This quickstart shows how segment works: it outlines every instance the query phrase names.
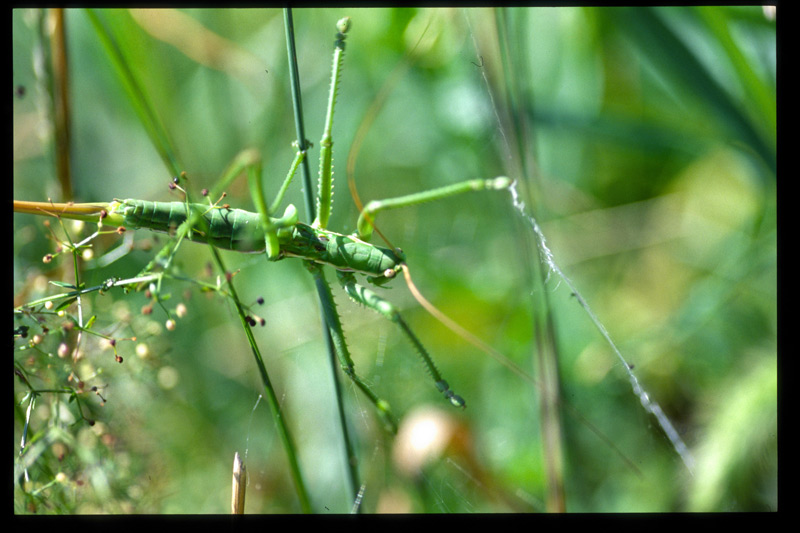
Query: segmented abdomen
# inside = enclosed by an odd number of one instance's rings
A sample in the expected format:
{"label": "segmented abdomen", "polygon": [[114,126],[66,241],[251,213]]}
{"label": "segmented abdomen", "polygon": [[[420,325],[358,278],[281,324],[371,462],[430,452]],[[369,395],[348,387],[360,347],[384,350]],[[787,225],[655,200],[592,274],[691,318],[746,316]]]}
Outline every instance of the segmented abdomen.
{"label": "segmented abdomen", "polygon": [[294,226],[291,238],[281,242],[281,249],[285,254],[297,257],[302,257],[318,263],[330,265],[338,270],[356,272],[373,277],[385,276],[387,270],[397,272],[403,259],[392,250],[366,243],[354,237],[312,227],[299,223]]}
{"label": "segmented abdomen", "polygon": [[[192,211],[202,214],[201,218],[195,223],[189,237],[192,241],[208,243],[220,248],[244,252],[262,252],[265,248],[264,233],[257,213],[237,209],[213,207],[201,204],[189,204]],[[155,231],[174,234],[178,227],[187,220],[187,204],[179,202],[157,202],[129,199],[120,202],[120,206],[116,211],[125,217],[125,226],[135,228],[145,228]]]}
{"label": "segmented abdomen", "polygon": [[[279,233],[281,256],[293,256],[328,265],[343,271],[359,272],[372,277],[383,277],[391,270],[390,278],[399,270],[399,266],[403,259],[392,250],[372,245],[356,238],[298,223],[288,229]],[[259,214],[238,209],[212,207],[201,204],[190,204],[191,210],[202,215],[194,225],[189,237],[193,241],[212,244],[216,247],[243,252],[263,252],[265,248],[265,237]],[[147,229],[172,234],[187,220],[187,205],[180,202],[156,202],[131,199],[122,201],[114,211],[124,217],[126,227]]]}

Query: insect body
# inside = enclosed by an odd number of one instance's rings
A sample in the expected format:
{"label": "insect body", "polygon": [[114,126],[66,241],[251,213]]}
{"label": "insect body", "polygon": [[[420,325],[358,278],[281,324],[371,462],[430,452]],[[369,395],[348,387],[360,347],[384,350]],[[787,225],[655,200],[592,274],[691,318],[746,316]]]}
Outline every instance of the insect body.
{"label": "insect body", "polygon": [[292,229],[291,238],[281,244],[281,252],[288,256],[305,258],[317,263],[329,265],[341,272],[352,272],[366,275],[369,281],[376,284],[382,284],[395,276],[400,270],[405,258],[400,251],[378,246],[362,241],[356,237],[339,234],[331,231],[316,229],[298,222]]}
{"label": "insect body", "polygon": [[[243,252],[264,253],[266,235],[260,214],[239,209],[177,202],[153,202],[131,199],[113,202],[105,223],[117,224],[131,228],[145,228],[159,232],[172,233],[187,220],[189,210],[201,214],[202,220],[193,226],[187,237],[196,242],[207,243],[219,248]],[[280,254],[276,259],[295,257],[330,266],[340,271],[360,273],[368,276],[373,283],[380,284],[395,276],[405,258],[400,252],[368,243],[355,237],[313,227],[296,221],[295,209],[290,206],[283,218],[269,220],[272,226],[278,228],[277,233],[280,246]]]}
{"label": "insect body", "polygon": [[[219,183],[227,183],[242,171],[247,170],[257,213],[223,206],[185,202],[154,202],[135,199],[117,200],[104,204],[56,204],[49,202],[14,202],[14,211],[97,222],[105,225],[135,229],[141,228],[172,234],[219,248],[248,253],[264,253],[271,262],[290,257],[303,259],[317,282],[318,288],[327,285],[319,270],[326,265],[335,268],[340,285],[354,301],[380,314],[398,325],[421,357],[438,390],[453,406],[464,407],[466,402],[451,390],[420,341],[405,322],[396,307],[373,291],[357,283],[355,274],[364,275],[373,285],[384,285],[402,271],[407,275],[404,254],[399,250],[369,244],[376,215],[383,210],[406,207],[471,191],[509,189],[511,182],[510,178],[475,179],[397,198],[370,202],[362,211],[355,235],[345,235],[326,228],[330,211],[332,183],[330,145],[333,107],[344,45],[344,34],[349,28],[349,21],[340,21],[333,70],[327,123],[323,136],[318,197],[319,213],[314,223],[310,225],[299,222],[296,208],[290,204],[279,218],[274,215],[305,153],[300,150],[272,206],[267,206],[261,190],[260,157],[253,149],[240,153]],[[385,401],[381,399],[357,376],[342,333],[337,311],[332,301],[322,307],[342,369],[374,404],[390,429],[396,431],[396,423]]]}

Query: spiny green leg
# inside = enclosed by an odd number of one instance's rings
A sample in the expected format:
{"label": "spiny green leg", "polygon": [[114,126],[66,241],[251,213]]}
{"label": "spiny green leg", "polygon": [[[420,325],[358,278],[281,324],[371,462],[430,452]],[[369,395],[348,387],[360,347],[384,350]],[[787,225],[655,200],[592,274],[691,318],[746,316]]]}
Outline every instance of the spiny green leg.
{"label": "spiny green leg", "polygon": [[320,265],[308,261],[306,265],[320,287],[327,292],[328,298],[324,300],[327,304],[322,306],[325,319],[330,331],[333,342],[342,370],[367,397],[376,408],[383,421],[386,428],[394,435],[397,431],[397,422],[390,409],[388,402],[378,397],[364,381],[355,373],[354,364],[348,350],[340,320],[328,283],[324,276]]}
{"label": "spiny green leg", "polygon": [[333,183],[332,182],[332,131],[334,111],[345,45],[346,34],[351,26],[350,18],[346,17],[338,21],[337,26],[338,31],[333,59],[331,82],[326,120],[320,147],[320,163],[317,208],[317,217],[313,224],[314,227],[326,228],[328,223],[331,212]]}
{"label": "spiny green leg", "polygon": [[384,210],[410,206],[441,199],[471,191],[490,190],[500,190],[509,188],[512,182],[511,178],[503,177],[499,177],[492,179],[476,179],[462,182],[430,190],[390,199],[371,201],[364,207],[357,223],[357,235],[361,240],[368,241],[372,234],[374,221],[378,213]]}
{"label": "spiny green leg", "polygon": [[259,159],[248,166],[248,180],[253,200],[257,210],[261,217],[264,229],[267,259],[276,260],[280,258],[280,249],[278,237],[278,230],[288,225],[292,225],[297,222],[297,215],[294,206],[288,206],[284,216],[277,220],[270,217],[276,212],[298,168],[307,152],[298,150],[288,173],[272,205],[268,207],[264,196],[262,184],[261,159]]}
{"label": "spiny green leg", "polygon": [[427,351],[403,319],[395,306],[369,289],[356,283],[355,276],[351,273],[337,271],[340,282],[347,293],[353,300],[377,312],[397,324],[403,331],[417,350],[423,361],[427,366],[437,388],[454,406],[465,408],[465,401],[451,390],[447,382],[442,377]]}

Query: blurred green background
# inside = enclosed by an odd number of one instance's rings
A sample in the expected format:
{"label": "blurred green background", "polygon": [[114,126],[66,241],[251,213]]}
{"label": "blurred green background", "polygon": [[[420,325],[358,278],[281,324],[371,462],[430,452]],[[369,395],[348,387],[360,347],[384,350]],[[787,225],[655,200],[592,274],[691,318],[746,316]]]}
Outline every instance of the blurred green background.
{"label": "blurred green background", "polygon": [[[331,229],[353,232],[358,213],[346,184],[346,157],[360,124],[389,79],[388,96],[358,153],[355,178],[362,200],[387,198],[468,179],[508,175],[518,180],[529,214],[535,214],[557,262],[597,314],[649,393],[674,423],[696,459],[692,476],[633,392],[621,365],[563,282],[552,272],[544,284],[535,283],[538,260],[532,232],[505,192],[477,193],[380,215],[379,229],[406,252],[417,286],[440,310],[534,375],[534,308],[545,293],[557,341],[562,398],[582,414],[563,413],[565,502],[569,512],[777,510],[776,48],[774,15],[759,7],[667,8],[397,9],[318,9],[294,11],[307,136],[318,147],[327,98],[335,24],[343,15],[352,17],[334,126],[335,191]],[[76,376],[102,393],[84,392],[81,404],[98,423],[88,426],[64,394],[39,395],[30,418],[29,447],[15,462],[16,513],[227,513],[234,451],[246,455],[249,478],[246,512],[299,512],[283,451],[264,402],[257,370],[230,302],[174,282],[167,308],[187,307],[175,330],[167,332],[162,309],[143,316],[144,294],[117,291],[85,298],[85,315],[97,315],[96,329],[117,337],[122,364],[96,338],[84,338],[79,362],[54,354],[62,339],[75,340],[50,317],[50,332],[34,351],[25,339],[16,340],[15,363],[37,389],[74,386]],[[449,445],[444,452],[431,452],[423,472],[409,476],[388,439],[362,396],[344,381],[348,418],[358,441],[364,512],[491,512],[547,510],[547,455],[542,452],[538,389],[446,329],[419,307],[398,279],[384,295],[397,304],[467,408],[457,411],[442,400],[409,344],[392,324],[334,291],[357,370],[408,422],[422,409],[432,409]],[[281,10],[99,11],[159,113],[196,192],[213,184],[238,151],[255,146],[264,156],[266,195],[274,195],[293,158],[294,129]],[[242,299],[267,321],[255,333],[299,449],[301,465],[316,512],[349,512],[341,448],[314,286],[300,263],[229,252],[224,255]],[[133,111],[84,11],[67,10],[74,199],[87,202],[126,198],[180,200],[167,186],[171,178]],[[61,200],[55,177],[45,63],[47,24],[40,11],[13,11],[14,125],[14,199]],[[14,215],[14,306],[59,290],[45,281],[71,279],[69,256],[45,265],[40,258],[54,249],[40,218]],[[89,285],[136,274],[155,253],[142,248],[154,237],[137,231],[137,249],[106,268],[87,261],[81,278]],[[183,247],[177,261],[185,276],[210,282],[208,249],[192,244]],[[15,380],[15,450],[19,449],[27,406],[25,384]],[[252,210],[245,179],[228,189],[229,204]],[[119,244],[118,236],[94,240],[95,258]],[[585,420],[609,438],[635,469],[586,427]],[[286,201],[303,204],[298,179]]]}

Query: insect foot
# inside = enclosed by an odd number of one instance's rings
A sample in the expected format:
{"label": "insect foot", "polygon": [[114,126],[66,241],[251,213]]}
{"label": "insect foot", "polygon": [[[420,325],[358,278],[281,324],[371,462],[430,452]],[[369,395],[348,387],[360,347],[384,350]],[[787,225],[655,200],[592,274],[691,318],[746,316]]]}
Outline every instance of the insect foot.
{"label": "insect foot", "polygon": [[512,179],[504,176],[502,176],[486,181],[486,188],[493,190],[500,190],[509,188],[512,185],[513,181]]}
{"label": "insect foot", "polygon": [[457,407],[464,408],[466,407],[466,403],[464,399],[450,390],[447,381],[443,380],[440,380],[436,382],[437,389],[451,402],[451,404]]}

